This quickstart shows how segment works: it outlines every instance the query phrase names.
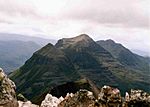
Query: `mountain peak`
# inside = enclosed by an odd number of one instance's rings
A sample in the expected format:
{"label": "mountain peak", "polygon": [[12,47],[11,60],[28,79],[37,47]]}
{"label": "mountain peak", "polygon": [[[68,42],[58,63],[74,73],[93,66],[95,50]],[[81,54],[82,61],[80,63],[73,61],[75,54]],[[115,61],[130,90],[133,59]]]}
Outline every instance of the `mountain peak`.
{"label": "mountain peak", "polygon": [[92,38],[91,38],[86,34],[81,34],[81,35],[71,38],[67,38],[69,39],[73,42],[76,43],[82,41],[86,42],[93,41]]}
{"label": "mountain peak", "polygon": [[109,40],[106,40],[106,42],[113,43],[115,43],[115,41],[111,39],[107,39]]}
{"label": "mountain peak", "polygon": [[57,42],[55,46],[58,47],[64,47],[73,46],[79,43],[86,45],[88,45],[90,43],[95,42],[91,39],[93,38],[91,38],[86,34],[81,34],[81,35],[71,38],[65,38],[61,39]]}
{"label": "mountain peak", "polygon": [[81,34],[78,36],[74,37],[74,39],[83,40],[81,39],[87,40],[88,39],[92,39],[86,34]]}
{"label": "mountain peak", "polygon": [[100,43],[104,43],[115,44],[116,42],[115,41],[111,39],[106,39],[108,40],[100,40],[96,42]]}

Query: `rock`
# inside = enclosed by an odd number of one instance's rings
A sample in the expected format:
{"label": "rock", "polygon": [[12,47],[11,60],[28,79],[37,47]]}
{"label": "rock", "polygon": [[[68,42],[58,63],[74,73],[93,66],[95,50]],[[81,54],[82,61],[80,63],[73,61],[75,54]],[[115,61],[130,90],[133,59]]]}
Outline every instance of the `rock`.
{"label": "rock", "polygon": [[64,99],[62,96],[61,96],[59,99],[61,103]]}
{"label": "rock", "polygon": [[58,100],[58,98],[51,95],[52,94],[47,94],[44,100],[44,102],[43,100],[40,107],[57,107],[59,103],[63,100],[65,99],[62,97],[61,96]]}
{"label": "rock", "polygon": [[75,95],[72,93],[67,93],[67,94],[64,99],[68,99],[69,97],[73,97]]}
{"label": "rock", "polygon": [[29,101],[27,100],[21,93],[17,95],[17,100],[25,102]]}
{"label": "rock", "polygon": [[0,107],[18,107],[18,103],[16,98],[16,94],[15,91],[16,87],[13,81],[10,80],[7,76],[6,74],[5,76],[5,74],[1,68],[0,69]]}
{"label": "rock", "polygon": [[125,96],[125,100],[127,103],[130,99],[130,97],[128,93],[129,92],[126,92]]}
{"label": "rock", "polygon": [[130,107],[130,106],[135,107],[150,107],[150,95],[147,93],[141,90],[134,90],[132,88],[129,96],[128,98],[127,96],[125,97],[126,105]]}
{"label": "rock", "polygon": [[24,102],[20,101],[18,101],[19,107],[40,107],[37,105],[33,104],[29,101]]}
{"label": "rock", "polygon": [[122,99],[120,93],[120,92],[117,88],[113,88],[109,86],[105,86],[103,87],[102,87],[100,92],[98,96],[98,100],[101,106],[103,107],[104,106],[105,107],[106,105],[114,107],[120,107],[122,104]]}
{"label": "rock", "polygon": [[92,92],[90,92],[86,90],[81,90],[79,91],[71,97],[72,96],[68,96],[68,98],[61,102],[58,106],[59,107],[94,107],[95,103],[95,99]]}

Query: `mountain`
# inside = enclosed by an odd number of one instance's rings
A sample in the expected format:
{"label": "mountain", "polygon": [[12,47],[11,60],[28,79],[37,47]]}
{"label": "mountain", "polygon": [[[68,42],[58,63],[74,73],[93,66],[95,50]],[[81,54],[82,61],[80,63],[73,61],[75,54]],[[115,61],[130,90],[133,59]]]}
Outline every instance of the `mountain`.
{"label": "mountain", "polygon": [[13,41],[11,40],[15,41],[13,40],[17,41],[15,40],[27,42],[30,41],[37,43],[39,45],[44,46],[48,43],[50,43],[55,44],[56,42],[56,40],[51,39],[47,39],[41,38],[43,36],[45,35],[39,35],[42,36],[40,37],[31,37],[33,36],[19,34],[7,33],[0,33],[0,41]]}
{"label": "mountain", "polygon": [[50,87],[54,87],[57,85],[63,84],[69,81],[74,81],[81,76],[79,76],[79,75],[75,70],[72,64],[63,51],[59,50],[49,43],[44,47],[38,51],[34,53],[32,57],[28,60],[26,62],[20,69],[16,71],[11,74],[11,78],[16,82],[18,89],[17,91],[20,92],[26,96],[24,97],[29,96],[26,98],[31,99],[36,99],[33,97],[37,97],[39,95],[43,94],[43,92],[48,91]]}
{"label": "mountain", "polygon": [[139,70],[143,72],[148,72],[149,74],[149,65],[148,60],[144,57],[143,57],[131,52],[130,50],[126,48],[122,45],[118,43],[115,43],[112,39],[111,41],[110,39],[105,41],[103,40],[97,41],[98,44],[104,48],[109,52],[111,53],[113,57],[117,59],[120,63],[126,66],[134,69]]}
{"label": "mountain", "polygon": [[56,44],[57,45],[48,44],[41,49],[35,52],[32,57],[28,60],[26,62],[22,67],[11,74],[9,75],[11,79],[15,82],[18,88],[17,87],[17,92],[22,94],[29,99],[31,99],[31,101],[36,102],[43,93],[50,91],[59,86],[68,82],[71,82],[85,78],[90,81],[94,84],[96,84],[96,86],[101,87],[104,85],[108,85],[120,88],[123,92],[127,91],[131,88],[137,88],[142,89],[146,91],[150,90],[149,84],[150,86],[149,79],[149,75],[143,74],[133,69],[126,68],[126,66],[121,63],[115,58],[105,49],[98,44],[91,38],[87,35],[86,34],[82,34],[78,36],[73,38],[64,38],[59,40]]}
{"label": "mountain", "polygon": [[34,52],[39,49],[40,49],[40,46],[37,44],[33,42],[29,41],[30,42],[16,41],[0,41],[0,65],[3,69],[4,68],[6,74],[7,72],[7,74],[15,70],[19,67],[24,64],[24,62],[32,56],[33,52]]}

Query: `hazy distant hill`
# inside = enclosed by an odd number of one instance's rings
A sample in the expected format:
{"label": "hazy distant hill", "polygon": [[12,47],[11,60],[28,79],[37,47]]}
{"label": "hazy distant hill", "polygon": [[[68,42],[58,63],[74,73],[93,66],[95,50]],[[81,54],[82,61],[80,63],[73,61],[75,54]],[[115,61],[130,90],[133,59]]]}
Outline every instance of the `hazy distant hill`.
{"label": "hazy distant hill", "polygon": [[149,52],[139,50],[137,49],[132,49],[131,51],[139,55],[146,57],[150,57],[150,53],[148,49],[147,51]]}
{"label": "hazy distant hill", "polygon": [[20,92],[27,97],[27,98],[33,100],[31,101],[36,101],[43,93],[48,91],[48,90],[58,86],[67,82],[78,80],[85,77],[92,81],[99,87],[103,86],[104,85],[109,85],[114,86],[119,88],[124,92],[131,88],[137,88],[142,89],[148,91],[150,90],[149,75],[147,74],[137,72],[136,70],[130,69],[125,65],[112,56],[111,53],[110,53],[94,41],[88,35],[84,34],[83,34],[73,38],[67,38],[61,39],[55,44],[57,45],[48,44],[41,49],[34,53],[32,57],[28,60],[26,62],[22,67],[14,72],[10,75],[11,79],[16,82],[17,88],[17,92],[20,93]]}
{"label": "hazy distant hill", "polygon": [[23,65],[26,60],[32,56],[33,52],[34,52],[42,47],[37,44],[33,42],[29,41],[30,42],[18,41],[0,41],[0,65],[5,71],[6,72],[8,73],[14,70],[15,70],[22,65]]}
{"label": "hazy distant hill", "polygon": [[4,70],[4,71],[8,73],[16,69],[22,65],[23,65],[26,60],[31,57],[31,56],[36,50],[40,49],[40,48],[48,43],[53,43],[54,45],[55,41],[55,40],[44,39],[39,37],[33,37],[24,35],[8,33],[0,33],[0,65]]}
{"label": "hazy distant hill", "polygon": [[104,48],[109,52],[111,53],[113,57],[115,57],[118,61],[126,66],[139,70],[147,72],[149,72],[150,69],[149,68],[148,60],[144,57],[138,55],[130,51],[130,50],[126,48],[122,45],[118,43],[113,42],[115,41],[109,39],[109,40],[104,41],[104,40],[97,41],[98,44]]}
{"label": "hazy distant hill", "polygon": [[3,41],[7,41],[16,40],[23,41],[28,42],[26,41],[31,41],[43,46],[47,44],[48,43],[50,43],[55,44],[56,42],[56,40],[49,39],[45,39],[40,37],[34,37],[26,35],[17,34],[7,33],[0,33],[0,40]]}

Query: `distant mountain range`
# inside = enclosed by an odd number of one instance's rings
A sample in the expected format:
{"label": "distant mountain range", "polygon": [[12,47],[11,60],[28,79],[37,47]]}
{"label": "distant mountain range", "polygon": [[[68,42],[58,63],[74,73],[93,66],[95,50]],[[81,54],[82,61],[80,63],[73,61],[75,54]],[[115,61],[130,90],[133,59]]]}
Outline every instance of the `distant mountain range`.
{"label": "distant mountain range", "polygon": [[0,33],[0,41],[13,41],[11,40],[15,41],[13,40],[18,41],[22,41],[26,42],[30,41],[34,42],[39,45],[43,46],[47,44],[48,43],[50,43],[55,44],[56,42],[56,40],[50,39],[46,39],[39,37],[34,37],[27,35],[18,34],[6,33]]}
{"label": "distant mountain range", "polygon": [[146,51],[142,51],[137,49],[131,49],[132,52],[145,57],[150,57],[150,51],[148,49],[146,53]]}
{"label": "distant mountain range", "polygon": [[15,70],[25,63],[25,61],[31,57],[33,53],[48,43],[55,43],[55,40],[50,40],[37,37],[25,36],[26,35],[12,34],[4,33],[0,33],[0,65],[4,70],[7,74]]}
{"label": "distant mountain range", "polygon": [[25,63],[25,61],[31,57],[33,53],[34,52],[41,48],[41,46],[33,42],[29,41],[30,42],[18,41],[0,41],[0,65],[3,69],[4,67],[5,72],[8,73],[9,73],[15,70]]}
{"label": "distant mountain range", "polygon": [[43,93],[48,92],[55,87],[57,89],[56,87],[65,83],[79,80],[85,78],[91,81],[99,87],[106,85],[117,87],[123,92],[128,91],[128,89],[135,88],[142,89],[146,91],[150,91],[150,85],[149,80],[150,82],[149,66],[147,69],[147,61],[142,57],[132,53],[132,52],[124,47],[120,44],[116,44],[113,40],[104,41],[100,41],[96,42],[86,34],[82,34],[78,36],[73,38],[65,38],[61,39],[54,45],[50,44],[50,43],[34,53],[30,59],[29,58],[21,68],[9,75],[12,80],[16,83],[17,87],[17,92],[22,94],[29,99],[36,103],[36,101],[40,99],[40,97]]}

